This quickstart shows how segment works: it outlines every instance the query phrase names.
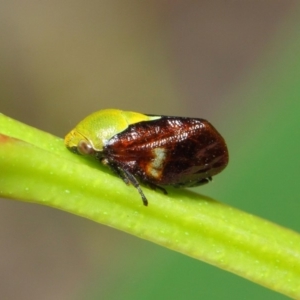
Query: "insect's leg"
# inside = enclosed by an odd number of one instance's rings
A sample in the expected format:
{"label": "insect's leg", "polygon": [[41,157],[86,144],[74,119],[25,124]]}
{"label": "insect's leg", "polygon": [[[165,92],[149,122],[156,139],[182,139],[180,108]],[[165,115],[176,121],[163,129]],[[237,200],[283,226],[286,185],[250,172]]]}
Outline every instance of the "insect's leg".
{"label": "insect's leg", "polygon": [[210,182],[211,180],[212,182],[212,178],[210,175],[209,177],[203,178],[197,181],[186,182],[173,185],[174,187],[179,188],[183,188],[194,187],[206,184]]}
{"label": "insect's leg", "polygon": [[152,189],[154,190],[158,189],[164,193],[166,195],[168,194],[165,188],[162,187],[157,185],[150,182],[146,182],[148,181],[144,182]]}
{"label": "insect's leg", "polygon": [[148,204],[147,198],[145,196],[141,188],[140,187],[139,183],[135,177],[129,172],[115,164],[110,162],[106,159],[102,159],[101,162],[104,164],[109,166],[114,173],[115,173],[128,185],[131,183],[138,191],[142,199],[144,205],[147,206]]}
{"label": "insect's leg", "polygon": [[203,179],[202,179],[197,182],[196,185],[203,185],[209,183],[211,180],[212,182],[212,177],[208,177]]}
{"label": "insect's leg", "polygon": [[125,174],[123,170],[116,165],[112,163],[111,163],[106,159],[102,159],[101,162],[105,165],[106,165],[117,175],[125,182],[125,184],[129,185],[130,183],[130,181],[128,177],[127,178],[127,174]]}
{"label": "insect's leg", "polygon": [[148,201],[143,192],[138,181],[137,180],[131,173],[123,169],[122,170],[122,171],[131,184],[137,189],[142,199],[144,205],[147,206],[148,206]]}

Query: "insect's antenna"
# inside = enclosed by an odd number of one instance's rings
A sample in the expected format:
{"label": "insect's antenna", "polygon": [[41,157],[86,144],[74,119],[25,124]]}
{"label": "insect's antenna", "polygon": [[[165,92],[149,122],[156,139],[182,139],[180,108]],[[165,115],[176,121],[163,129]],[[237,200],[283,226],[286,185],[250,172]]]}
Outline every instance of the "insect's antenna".
{"label": "insect's antenna", "polygon": [[123,170],[123,171],[130,182],[138,191],[142,199],[144,205],[147,206],[148,206],[148,201],[143,192],[141,188],[140,189],[140,185],[136,178],[129,172],[125,170]]}

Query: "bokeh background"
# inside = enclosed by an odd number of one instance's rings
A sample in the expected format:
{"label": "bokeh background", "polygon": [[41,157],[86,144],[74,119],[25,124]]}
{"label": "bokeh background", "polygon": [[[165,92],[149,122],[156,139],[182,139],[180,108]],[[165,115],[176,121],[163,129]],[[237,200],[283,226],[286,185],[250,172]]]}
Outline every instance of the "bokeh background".
{"label": "bokeh background", "polygon": [[[226,139],[230,152],[230,163],[227,169],[210,184],[197,190],[202,193],[228,204],[300,232],[300,185],[299,180],[300,154],[300,7],[297,1],[170,1],[72,0],[59,1],[15,0],[0,2],[0,112],[24,122],[62,137],[80,120],[91,112],[104,108],[118,108],[156,114],[202,117],[210,120]],[[287,298],[236,276],[201,262],[88,220],[46,207],[2,199],[0,205],[0,299],[93,299],[239,299],[283,299]]]}

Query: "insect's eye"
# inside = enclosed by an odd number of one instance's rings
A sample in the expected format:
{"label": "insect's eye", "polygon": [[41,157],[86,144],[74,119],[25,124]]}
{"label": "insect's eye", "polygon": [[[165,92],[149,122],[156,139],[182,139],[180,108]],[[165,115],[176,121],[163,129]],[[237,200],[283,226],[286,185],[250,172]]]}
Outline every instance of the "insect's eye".
{"label": "insect's eye", "polygon": [[85,140],[81,140],[78,144],[77,149],[80,154],[85,155],[90,155],[94,153],[94,150],[92,146],[89,142]]}

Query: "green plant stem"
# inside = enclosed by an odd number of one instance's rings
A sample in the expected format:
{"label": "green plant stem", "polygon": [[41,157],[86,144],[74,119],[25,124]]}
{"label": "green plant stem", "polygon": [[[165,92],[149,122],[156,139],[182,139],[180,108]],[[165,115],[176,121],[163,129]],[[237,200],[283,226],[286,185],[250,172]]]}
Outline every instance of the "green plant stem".
{"label": "green plant stem", "polygon": [[201,195],[186,190],[168,189],[168,195],[142,187],[149,201],[149,207],[143,206],[139,195],[133,187],[128,187],[119,179],[98,163],[70,153],[65,147],[61,139],[11,119],[0,114],[0,195],[3,197],[42,204],[57,208],[121,230],[222,268],[276,291],[300,300],[300,237],[297,233],[220,203]]}

